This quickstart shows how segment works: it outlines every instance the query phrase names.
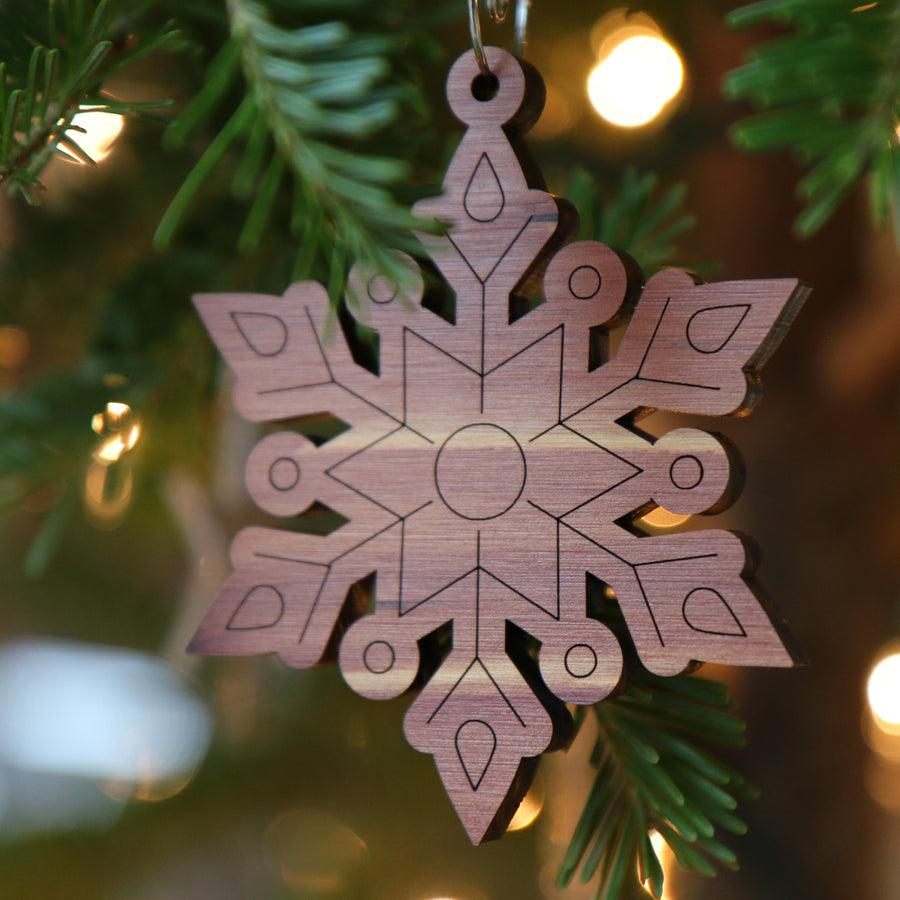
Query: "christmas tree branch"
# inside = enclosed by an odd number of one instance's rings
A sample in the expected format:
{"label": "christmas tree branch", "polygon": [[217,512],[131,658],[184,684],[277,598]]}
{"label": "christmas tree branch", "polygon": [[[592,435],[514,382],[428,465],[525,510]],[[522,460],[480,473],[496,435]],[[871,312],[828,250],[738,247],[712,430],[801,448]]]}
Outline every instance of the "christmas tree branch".
{"label": "christmas tree branch", "polygon": [[640,173],[630,167],[624,171],[620,183],[609,197],[602,199],[599,185],[587,171],[577,168],[570,178],[565,195],[580,211],[580,238],[599,241],[628,254],[639,262],[646,277],[667,265],[672,265],[676,254],[675,240],[694,226],[695,218],[683,209],[687,189],[681,182],[662,190],[656,173]]}
{"label": "christmas tree branch", "polygon": [[735,142],[744,149],[759,151],[789,149],[809,170],[797,189],[807,205],[794,226],[799,235],[809,236],[821,227],[856,183],[869,175],[872,215],[880,225],[892,216],[896,233],[900,236],[900,169],[897,161],[900,102],[900,4],[895,0],[857,5],[839,0],[768,0],[733,10],[728,20],[735,28],[769,22],[792,27],[792,32],[753,48],[745,65],[726,76],[725,91],[730,97],[747,99],[765,112],[737,124],[732,133]]}
{"label": "christmas tree branch", "polygon": [[102,86],[108,77],[172,41],[177,32],[168,24],[145,35],[138,42],[131,36],[134,20],[143,7],[110,0],[90,4],[87,0],[54,0],[47,5],[45,16],[35,17],[32,3],[16,0],[0,7],[0,142],[0,183],[32,200],[42,186],[38,176],[59,147],[90,165],[93,161],[74,136],[84,130],[72,122],[80,110],[139,115],[163,105],[165,101],[142,103],[119,102],[102,93]]}
{"label": "christmas tree branch", "polygon": [[559,887],[568,885],[579,868],[584,883],[599,875],[597,897],[601,900],[616,900],[624,888],[639,879],[655,897],[662,897],[665,875],[649,836],[656,831],[668,844],[681,868],[710,876],[716,872],[709,858],[729,868],[736,868],[736,855],[717,839],[718,830],[741,834],[747,829],[733,813],[739,797],[754,795],[740,775],[711,756],[702,746],[711,743],[729,746],[742,746],[744,725],[733,713],[724,684],[687,675],[662,679],[642,670],[632,687],[621,696],[594,706],[599,731],[591,762],[597,770],[594,785],[575,830],[558,877]]}
{"label": "christmas tree branch", "polygon": [[229,0],[227,7],[230,38],[210,65],[206,85],[170,129],[169,141],[180,145],[226,103],[235,82],[242,78],[246,86],[241,103],[198,162],[159,225],[155,242],[168,246],[183,215],[229,150],[236,150],[231,182],[236,195],[253,199],[237,244],[245,253],[256,249],[278,209],[288,205],[287,227],[299,244],[293,278],[317,277],[332,284],[335,294],[342,283],[346,260],[367,259],[391,276],[404,278],[391,249],[413,252],[419,247],[412,230],[424,226],[408,211],[411,201],[426,192],[425,188],[410,190],[411,182],[427,183],[411,163],[426,116],[424,100],[413,82],[399,73],[398,57],[431,46],[422,36],[430,19],[446,12],[446,8],[413,14],[414,4],[396,1],[377,5],[346,1],[339,10],[326,0],[307,0],[298,11],[303,22],[280,23],[266,6],[252,0]]}

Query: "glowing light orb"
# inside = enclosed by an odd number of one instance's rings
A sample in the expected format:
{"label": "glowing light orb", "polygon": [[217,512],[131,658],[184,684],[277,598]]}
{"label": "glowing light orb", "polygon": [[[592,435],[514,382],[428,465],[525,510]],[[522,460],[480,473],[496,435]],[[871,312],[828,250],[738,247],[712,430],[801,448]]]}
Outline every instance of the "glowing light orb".
{"label": "glowing light orb", "polygon": [[891,726],[900,726],[900,652],[896,652],[879,660],[872,670],[869,676],[867,684],[867,695],[869,706],[876,719]]}
{"label": "glowing light orb", "polygon": [[118,783],[123,798],[129,790],[146,799],[162,786],[171,794],[173,785],[185,785],[205,754],[214,726],[210,710],[181,676],[158,659],[129,649],[47,639],[25,639],[0,646],[0,763],[30,772],[82,777]]}
{"label": "glowing light orb", "polygon": [[531,825],[537,818],[544,806],[543,793],[533,787],[526,795],[513,817],[508,827],[507,831],[516,831],[524,829]]}
{"label": "glowing light orb", "polygon": [[[74,116],[71,123],[75,128],[68,135],[96,162],[100,162],[108,156],[124,125],[124,117],[118,114],[95,110],[89,108],[81,111]],[[60,145],[59,152],[77,162],[82,161]]]}
{"label": "glowing light orb", "polygon": [[637,127],[648,123],[658,116],[666,104],[677,95],[682,86],[684,74],[681,60],[674,48],[661,37],[640,34],[621,41],[592,71],[588,80],[588,92],[591,102],[599,114],[609,122],[624,127]]}

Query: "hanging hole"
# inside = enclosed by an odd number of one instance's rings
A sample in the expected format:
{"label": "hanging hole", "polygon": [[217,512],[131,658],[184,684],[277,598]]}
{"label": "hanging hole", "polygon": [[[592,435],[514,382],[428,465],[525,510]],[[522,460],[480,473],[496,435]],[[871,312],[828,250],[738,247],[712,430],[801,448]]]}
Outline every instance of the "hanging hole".
{"label": "hanging hole", "polygon": [[491,73],[479,73],[473,80],[471,88],[472,95],[478,102],[486,102],[492,100],[497,94],[499,90],[499,80],[495,74]]}

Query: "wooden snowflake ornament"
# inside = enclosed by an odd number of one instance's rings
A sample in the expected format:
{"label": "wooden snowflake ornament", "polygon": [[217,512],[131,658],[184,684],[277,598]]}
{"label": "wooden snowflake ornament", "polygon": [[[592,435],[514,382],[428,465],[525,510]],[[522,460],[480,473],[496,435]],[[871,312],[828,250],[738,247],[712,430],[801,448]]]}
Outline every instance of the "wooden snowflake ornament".
{"label": "wooden snowflake ornament", "polygon": [[[752,586],[749,556],[739,536],[722,529],[639,537],[628,523],[658,505],[678,514],[715,513],[732,501],[737,488],[730,446],[706,431],[680,427],[654,440],[633,428],[634,419],[652,409],[740,416],[758,400],[757,372],[783,335],[807,291],[793,279],[696,284],[685,272],[664,269],[642,287],[635,265],[596,241],[569,243],[577,218],[567,204],[543,191],[531,166],[522,167],[517,140],[541,111],[543,88],[533,70],[500,49],[486,48],[493,80],[481,76],[472,51],[460,58],[450,72],[447,90],[451,108],[468,129],[448,169],[441,197],[418,204],[417,213],[451,223],[447,235],[422,239],[456,297],[453,323],[422,305],[419,274],[402,289],[359,265],[350,275],[351,311],[378,333],[378,374],[354,361],[321,285],[309,282],[293,285],[283,297],[249,294],[200,295],[195,302],[211,336],[237,375],[235,406],[250,421],[271,422],[327,413],[347,423],[345,431],[319,445],[291,428],[264,436],[247,459],[246,480],[255,503],[272,516],[294,517],[318,501],[347,519],[326,537],[264,527],[247,527],[233,541],[233,572],[198,629],[190,650],[204,654],[276,653],[289,666],[318,664],[338,640],[340,669],[352,689],[371,699],[392,698],[423,682],[405,717],[405,734],[415,748],[434,755],[441,777],[473,843],[502,834],[526,789],[537,757],[564,733],[565,703],[589,704],[609,696],[623,677],[623,650],[614,632],[587,609],[587,574],[611,587],[642,665],[658,675],[675,675],[695,661],[786,667],[795,662],[785,635]],[[631,316],[615,356],[597,359],[598,335]],[[375,572],[374,606],[367,613],[346,600],[351,587]],[[532,297],[542,285],[544,302],[517,318],[519,299]],[[427,650],[449,631],[443,658]]]}

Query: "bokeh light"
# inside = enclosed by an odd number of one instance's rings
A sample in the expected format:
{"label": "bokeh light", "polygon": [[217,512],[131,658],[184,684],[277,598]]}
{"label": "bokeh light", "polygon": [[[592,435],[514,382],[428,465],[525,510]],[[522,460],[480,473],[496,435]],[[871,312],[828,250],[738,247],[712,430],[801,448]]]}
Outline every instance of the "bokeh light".
{"label": "bokeh light", "polygon": [[598,60],[588,79],[588,95],[596,111],[607,121],[620,127],[633,128],[647,124],[657,118],[680,93],[684,79],[684,70],[679,54],[663,34],[652,18],[644,14],[633,15],[621,8],[601,17],[592,30],[592,38]]}
{"label": "bokeh light", "polygon": [[534,786],[528,792],[517,809],[508,827],[507,831],[516,831],[524,829],[531,825],[538,817],[544,805],[544,799],[543,792],[539,786]]}
{"label": "bokeh light", "polygon": [[308,897],[354,894],[354,885],[360,884],[367,855],[367,846],[360,836],[337,817],[323,810],[308,808],[293,810],[281,816],[270,825],[266,834],[267,855],[274,869],[280,874],[286,885]]}
{"label": "bokeh light", "polygon": [[638,524],[648,526],[651,531],[665,531],[680,526],[691,519],[690,515],[673,513],[661,506],[657,506],[638,520]]}
{"label": "bokeh light", "polygon": [[174,784],[184,785],[206,753],[212,730],[212,718],[205,704],[178,675],[158,659],[132,650],[51,640],[23,640],[0,647],[0,762],[24,771],[82,777],[104,783],[127,785],[129,795],[156,797],[158,787],[170,794]]}
{"label": "bokeh light", "polygon": [[93,453],[95,459],[99,462],[111,463],[119,460],[124,453],[134,448],[141,435],[140,421],[127,404],[118,402],[108,402],[103,413],[94,414],[91,423],[92,430],[103,439]]}
{"label": "bokeh light", "polygon": [[[74,116],[71,124],[76,128],[68,135],[96,162],[100,162],[109,155],[124,126],[124,117],[118,114],[86,108]],[[83,162],[61,145],[59,151],[74,162]]]}
{"label": "bokeh light", "polygon": [[22,365],[28,356],[30,345],[27,333],[21,328],[10,325],[0,326],[0,368],[7,369],[15,369]]}
{"label": "bokeh light", "polygon": [[588,92],[593,106],[602,117],[614,124],[624,127],[634,127],[644,125],[656,118],[665,106],[680,90],[683,80],[683,66],[673,47],[660,37],[640,35],[628,39],[619,45],[593,69],[588,80]]}
{"label": "bokeh light", "polygon": [[870,709],[877,723],[887,726],[892,730],[900,729],[900,651],[895,651],[880,659],[872,669],[867,680],[867,697]]}
{"label": "bokeh light", "polygon": [[91,521],[99,528],[108,529],[114,528],[122,522],[132,500],[134,479],[130,464],[121,460],[136,446],[141,437],[142,427],[140,420],[128,404],[120,402],[107,402],[104,411],[92,417],[91,428],[102,439],[92,452],[93,459],[87,470],[84,491],[85,507]]}

